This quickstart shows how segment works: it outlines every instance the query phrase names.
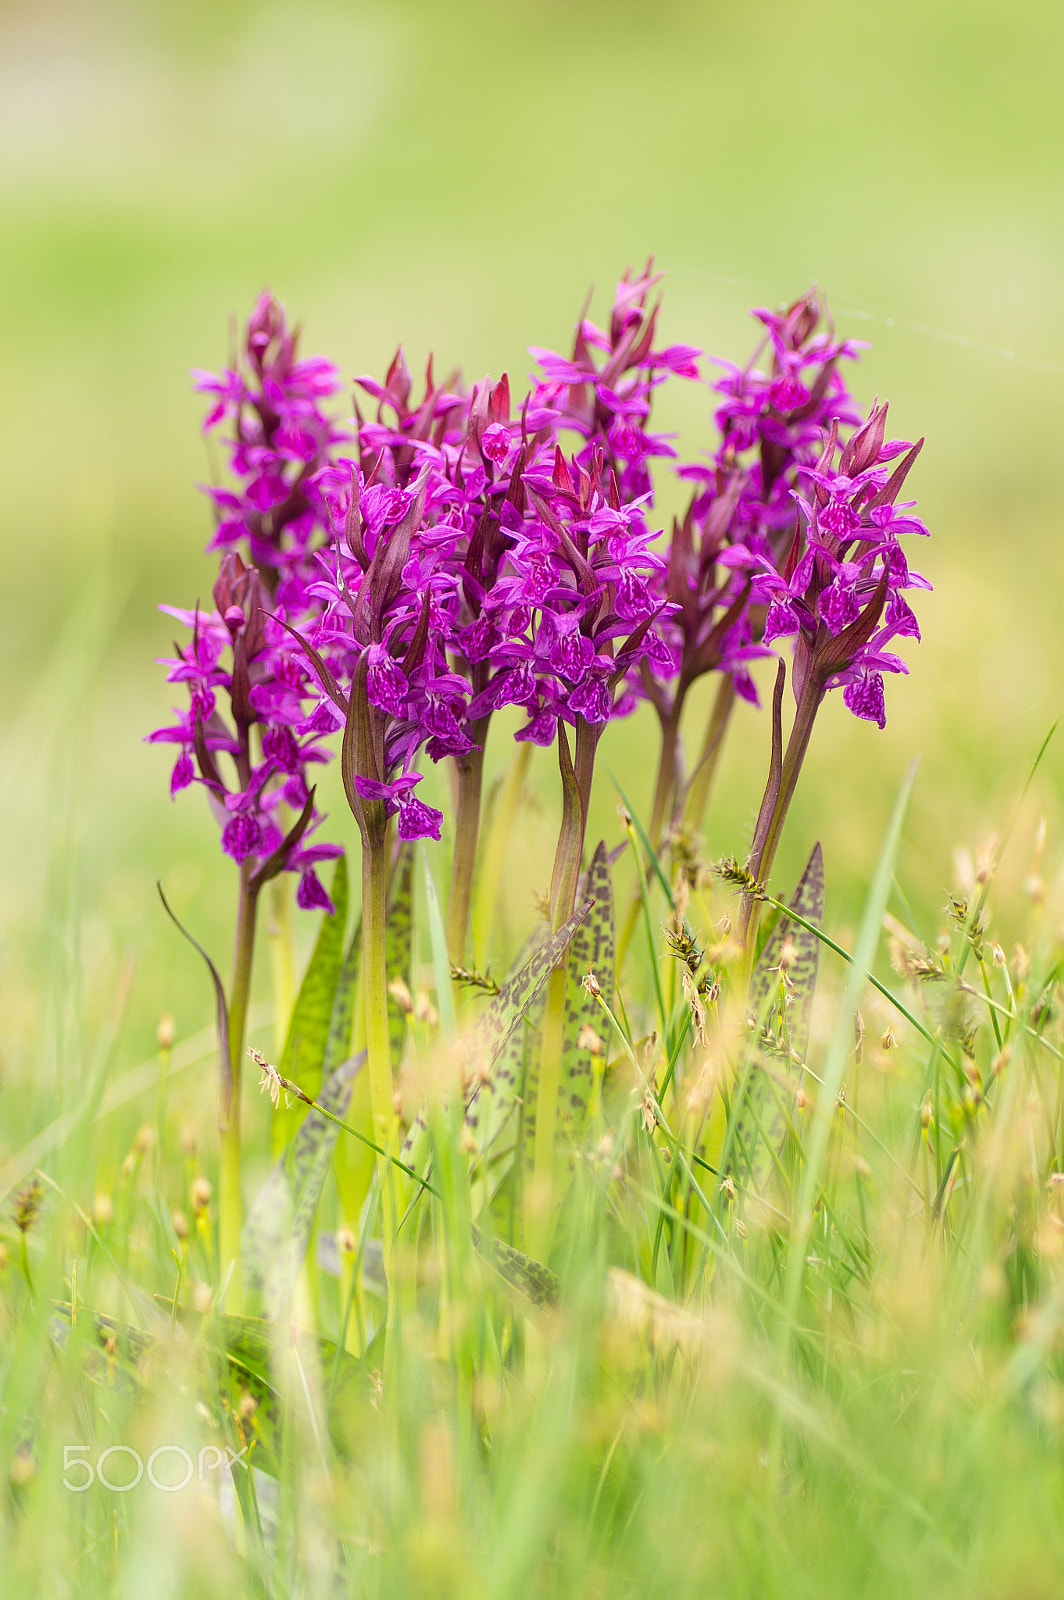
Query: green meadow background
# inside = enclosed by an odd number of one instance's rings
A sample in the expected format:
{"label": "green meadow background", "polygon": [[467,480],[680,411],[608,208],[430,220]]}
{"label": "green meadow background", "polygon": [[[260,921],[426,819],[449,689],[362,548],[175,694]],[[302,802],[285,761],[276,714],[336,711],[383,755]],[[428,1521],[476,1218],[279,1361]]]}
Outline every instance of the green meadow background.
{"label": "green meadow background", "polygon": [[[854,721],[834,696],[824,711],[776,876],[785,884],[818,835],[828,857],[830,926],[843,935],[855,916],[897,786],[915,756],[922,762],[898,876],[923,926],[933,931],[957,844],[977,845],[1007,820],[1033,754],[1064,703],[1061,447],[1064,391],[1064,98],[1059,91],[1064,9],[1027,0],[900,0],[888,9],[834,0],[658,0],[651,6],[601,0],[381,0],[378,4],[8,0],[0,11],[0,444],[2,454],[0,1008],[1,1154],[76,1092],[96,1054],[109,1049],[114,1071],[149,1057],[164,1008],[185,1036],[210,1021],[210,996],[201,971],[159,910],[156,877],[199,936],[227,962],[233,874],[198,794],[167,800],[168,753],[140,741],[168,712],[170,694],[152,658],[168,651],[170,624],[154,607],[208,596],[208,507],[194,486],[211,472],[187,370],[224,363],[234,327],[266,285],[305,323],[305,348],[338,360],[346,377],[382,370],[400,339],[411,363],[525,375],[528,343],[564,347],[590,284],[601,313],[622,270],[652,254],[666,273],[664,333],[742,361],[755,339],[747,308],[789,300],[817,280],[844,333],[873,342],[854,378],[860,400],[888,397],[897,434],[928,439],[912,483],[934,538],[910,556],[935,587],[918,601],[924,644],[907,649],[913,676],[889,684],[887,731]],[[742,852],[764,781],[767,723],[748,712],[737,726],[709,819],[708,853]],[[500,926],[515,943],[547,876],[554,821],[553,773],[539,755],[539,807],[527,816]],[[1006,883],[1023,878],[1037,817],[1048,818],[1047,864],[1059,858],[1064,740],[1047,757],[1005,863]],[[642,715],[612,732],[602,752],[638,805],[648,802],[657,750],[654,725]],[[660,413],[690,453],[713,446],[708,391],[687,385]],[[600,772],[598,827],[615,831],[609,780]],[[355,836],[332,787],[334,824],[349,842]],[[496,770],[509,756],[498,730],[490,756]]]}

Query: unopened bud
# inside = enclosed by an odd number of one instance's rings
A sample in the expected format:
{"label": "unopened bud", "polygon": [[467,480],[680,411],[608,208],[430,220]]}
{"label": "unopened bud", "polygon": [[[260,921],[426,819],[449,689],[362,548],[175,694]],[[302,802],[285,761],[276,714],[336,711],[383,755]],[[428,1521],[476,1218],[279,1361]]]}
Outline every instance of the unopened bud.
{"label": "unopened bud", "polygon": [[414,1002],[413,1009],[413,1014],[416,1020],[427,1027],[432,1028],[438,1024],[439,1018],[437,1010],[433,1005],[427,990],[420,989]]}
{"label": "unopened bud", "polygon": [[158,1021],[156,1033],[157,1044],[160,1051],[168,1052],[172,1049],[176,1034],[176,1027],[174,1019],[168,1012],[164,1012]]}
{"label": "unopened bud", "polygon": [[343,1222],[338,1227],[336,1233],[337,1249],[342,1256],[354,1256],[358,1249],[358,1237],[349,1223]]}
{"label": "unopened bud", "polygon": [[920,1117],[921,1127],[926,1131],[930,1126],[933,1119],[933,1112],[930,1103],[926,1102],[921,1107]]}
{"label": "unopened bud", "polygon": [[37,1466],[31,1454],[25,1449],[17,1449],[13,1454],[9,1469],[9,1481],[14,1488],[23,1488],[33,1481],[37,1474]]}
{"label": "unopened bud", "polygon": [[198,1175],[194,1180],[191,1189],[191,1198],[194,1214],[198,1217],[209,1205],[212,1194],[212,1188],[208,1179],[202,1175]]}
{"label": "unopened bud", "polygon": [[133,1142],[133,1151],[139,1155],[144,1155],[154,1147],[156,1140],[156,1129],[152,1124],[144,1123],[138,1130]]}
{"label": "unopened bud", "polygon": [[388,993],[404,1014],[410,1014],[413,1009],[413,999],[407,983],[400,977],[395,977],[387,986]]}
{"label": "unopened bud", "polygon": [[171,1219],[174,1232],[179,1241],[185,1241],[189,1236],[189,1225],[188,1220],[184,1212],[180,1210],[173,1210]]}
{"label": "unopened bud", "polygon": [[597,998],[601,995],[601,988],[593,969],[589,969],[583,980],[584,986],[592,997]]}

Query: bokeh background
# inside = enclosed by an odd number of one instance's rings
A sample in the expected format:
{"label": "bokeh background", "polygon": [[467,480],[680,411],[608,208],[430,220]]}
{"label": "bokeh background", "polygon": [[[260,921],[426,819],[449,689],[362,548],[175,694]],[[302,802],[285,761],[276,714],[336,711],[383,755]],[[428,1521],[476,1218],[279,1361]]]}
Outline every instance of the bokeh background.
{"label": "bokeh background", "polygon": [[[929,441],[912,481],[934,539],[918,553],[936,592],[919,598],[924,643],[908,651],[913,676],[890,683],[885,734],[827,704],[777,874],[783,884],[819,834],[829,865],[829,921],[842,933],[856,912],[899,781],[914,756],[922,763],[899,876],[916,914],[933,930],[957,844],[975,845],[1006,823],[1032,757],[1064,702],[1061,443],[1064,390],[1064,97],[1059,93],[1064,11],[1049,0],[899,0],[887,10],[839,0],[450,0],[157,0],[9,0],[0,11],[0,434],[3,488],[0,1067],[8,1110],[0,1146],[76,1088],[102,1050],[116,1071],[152,1054],[157,1016],[170,1009],[183,1036],[210,1020],[204,975],[159,912],[156,877],[203,940],[228,961],[231,877],[198,794],[167,800],[167,753],[139,742],[171,704],[156,657],[170,641],[157,601],[188,604],[211,589],[208,507],[194,486],[210,472],[187,370],[224,363],[235,323],[267,285],[305,322],[305,349],[330,354],[347,376],[381,371],[400,339],[415,370],[433,350],[440,367],[524,376],[528,343],[564,347],[591,283],[602,311],[623,268],[652,254],[666,271],[664,332],[742,361],[753,343],[748,307],[788,301],[817,280],[845,333],[872,341],[855,379],[860,399],[890,398],[896,433]],[[709,852],[742,851],[764,780],[766,723],[749,713],[737,728],[710,816]],[[549,870],[553,791],[546,757],[536,775],[543,806],[527,820],[506,911],[516,934]],[[1047,863],[1057,859],[1064,736],[1042,766],[1004,870],[1021,880],[1036,817],[1048,818]],[[612,736],[603,753],[639,803],[647,801],[657,749],[652,722],[640,717]],[[712,445],[709,393],[689,385],[662,414],[690,453]],[[607,830],[614,799],[603,777],[597,804]]]}

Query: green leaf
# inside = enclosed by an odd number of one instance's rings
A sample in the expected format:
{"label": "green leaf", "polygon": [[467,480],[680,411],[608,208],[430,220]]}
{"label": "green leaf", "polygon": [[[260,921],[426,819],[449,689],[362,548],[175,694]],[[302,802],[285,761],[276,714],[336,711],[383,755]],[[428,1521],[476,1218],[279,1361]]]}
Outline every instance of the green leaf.
{"label": "green leaf", "polygon": [[[279,1469],[281,1424],[285,1414],[284,1393],[292,1410],[306,1415],[306,1400],[298,1384],[281,1384],[276,1372],[278,1339],[294,1340],[305,1368],[327,1373],[331,1380],[329,1422],[333,1443],[341,1457],[348,1455],[345,1421],[353,1401],[368,1400],[374,1392],[367,1365],[325,1339],[276,1325],[251,1316],[217,1315],[202,1320],[180,1305],[172,1326],[170,1303],[165,1302],[166,1320],[158,1316],[158,1332],[151,1333],[79,1307],[78,1334],[84,1343],[82,1369],[87,1380],[110,1393],[146,1396],[166,1379],[167,1356],[175,1341],[187,1350],[191,1341],[202,1340],[211,1366],[204,1364],[200,1398],[212,1420],[231,1440],[235,1427],[243,1433],[235,1448],[247,1445],[242,1461],[276,1476]],[[70,1304],[57,1304],[50,1326],[53,1343],[64,1349],[71,1339]],[[247,1423],[234,1423],[246,1395],[255,1402]],[[182,1350],[177,1363],[183,1372],[187,1358]]]}
{"label": "green leaf", "polygon": [[[470,1089],[466,1106],[466,1122],[480,1142],[480,1130],[491,1130],[492,1140],[505,1121],[516,1103],[513,1076],[496,1081],[496,1070],[516,1034],[542,994],[552,970],[561,962],[575,933],[593,907],[588,899],[560,929],[544,937],[529,957],[505,983],[460,1045]],[[420,1111],[409,1131],[402,1152],[404,1160],[418,1169],[428,1127],[424,1113]],[[496,1090],[502,1091],[496,1106]]]}
{"label": "green leaf", "polygon": [[[819,940],[814,932],[781,913],[761,953],[752,975],[748,1007],[756,1012],[779,990],[779,964],[784,945],[790,943],[793,949],[793,958],[786,974],[791,984],[791,1002],[788,1008],[788,1026],[792,1047],[801,1055],[805,1051],[818,968]],[[823,929],[825,886],[822,847],[817,841],[787,908],[816,929]]]}
{"label": "green leaf", "polygon": [[[584,977],[592,970],[608,1007],[613,1010],[615,981],[614,907],[610,861],[604,842],[600,842],[590,863],[581,894],[594,900],[591,912],[573,936],[568,955],[565,1006],[565,1029],[562,1052],[559,1112],[562,1124],[576,1138],[583,1132],[592,1088],[594,1059],[591,1050],[579,1046],[579,1035],[586,1026],[602,1037],[604,1014],[597,999],[585,988]],[[609,1039],[603,1039],[604,1049]]]}
{"label": "green leaf", "polygon": [[484,1233],[480,1228],[473,1226],[472,1237],[476,1250],[510,1286],[516,1289],[538,1308],[556,1307],[560,1298],[560,1282],[556,1275],[541,1262],[505,1243]]}
{"label": "green leaf", "polygon": [[[299,1085],[308,1094],[316,1097],[322,1082],[323,1066],[340,970],[343,960],[343,945],[347,918],[348,886],[346,857],[337,858],[331,892],[335,913],[323,915],[322,925],[296,1000],[279,1068],[281,1074]],[[289,1138],[300,1120],[299,1111],[293,1110],[284,1116],[281,1126]]]}
{"label": "green leaf", "polygon": [[449,1042],[455,1037],[456,1021],[445,930],[439,900],[426,846],[422,843],[421,854],[424,877],[428,928],[436,982],[437,1005],[443,1039]]}
{"label": "green leaf", "polygon": [[[762,951],[751,978],[747,1007],[756,1021],[757,1033],[743,1070],[733,1112],[731,1167],[742,1184],[757,1194],[764,1194],[784,1143],[801,1072],[792,1056],[804,1057],[818,970],[819,941],[815,930],[822,928],[824,909],[824,873],[822,849],[818,841],[787,907],[811,926],[805,928],[782,912]],[[780,970],[781,956],[787,943],[792,947],[792,958],[786,970],[787,988]],[[777,1048],[769,1048],[769,1039],[775,1039]]]}
{"label": "green leaf", "polygon": [[473,1085],[467,1105],[467,1121],[475,1130],[481,1114],[473,1109],[486,1090],[490,1089],[496,1064],[533,1005],[543,992],[550,974],[563,958],[575,935],[593,908],[593,902],[587,898],[573,916],[554,933],[546,936],[525,964],[509,978],[480,1018],[465,1042],[465,1054],[472,1071]]}
{"label": "green leaf", "polygon": [[[615,993],[615,960],[614,907],[610,858],[604,842],[600,842],[580,884],[579,899],[594,899],[592,910],[573,936],[567,960],[565,1003],[565,1019],[559,1088],[559,1121],[572,1137],[579,1137],[585,1124],[593,1080],[593,1057],[591,1051],[578,1045],[579,1036],[585,1025],[602,1037],[604,1015],[598,1002],[586,989],[583,979],[593,969],[608,1007],[613,1008]],[[520,1144],[529,1160],[534,1140],[539,1068],[538,1050],[527,1051],[527,1067],[521,1092],[524,1104]]]}
{"label": "green leaf", "polygon": [[[225,1358],[219,1373],[224,1400],[238,1416],[245,1396],[250,1396],[255,1405],[241,1441],[249,1445],[243,1461],[273,1476],[280,1476],[282,1426],[296,1415],[309,1421],[306,1398],[298,1383],[282,1382],[277,1372],[279,1329],[270,1322],[248,1316],[219,1315],[205,1330],[216,1358]],[[374,1388],[363,1363],[328,1340],[285,1327],[282,1338],[293,1343],[304,1368],[334,1376],[328,1418],[331,1440],[341,1458],[349,1455],[345,1414],[354,1400],[369,1400]]]}
{"label": "green leaf", "polygon": [[355,926],[336,984],[322,1065],[323,1083],[350,1054],[354,1006],[361,960],[361,918]]}
{"label": "green leaf", "polygon": [[[295,1136],[266,1179],[245,1221],[241,1241],[244,1291],[247,1302],[259,1308],[265,1318],[277,1319],[288,1304],[312,1238],[314,1219],[340,1129],[336,1123],[316,1109],[309,1110]],[[345,1059],[330,1075],[317,1098],[321,1105],[338,1117],[344,1118],[350,1101],[353,1081],[365,1059],[365,1054]],[[349,999],[338,992],[337,1007],[349,1006]]]}

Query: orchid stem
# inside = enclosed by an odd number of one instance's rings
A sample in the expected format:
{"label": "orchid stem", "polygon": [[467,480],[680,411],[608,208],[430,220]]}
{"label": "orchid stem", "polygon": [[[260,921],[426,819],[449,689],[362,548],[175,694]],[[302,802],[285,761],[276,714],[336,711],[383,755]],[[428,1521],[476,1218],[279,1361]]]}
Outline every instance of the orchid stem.
{"label": "orchid stem", "polygon": [[258,890],[252,887],[253,860],[249,858],[242,863],[235,944],[233,978],[230,992],[228,1019],[229,1067],[227,1080],[222,1083],[219,1113],[220,1149],[219,1216],[220,1268],[223,1282],[228,1274],[224,1309],[231,1315],[242,1311],[242,1285],[240,1249],[243,1220],[241,1174],[241,1098],[243,1061],[258,904]]}
{"label": "orchid stem", "polygon": [[[754,837],[748,867],[751,876],[759,883],[763,883],[771,869],[808,747],[817,712],[824,692],[811,680],[798,705],[780,772],[778,790],[773,800],[771,795],[772,779],[766,792]],[[744,893],[741,911],[739,935],[745,954],[745,970],[749,973],[752,969],[756,943],[760,903],[756,895]]]}
{"label": "orchid stem", "polygon": [[447,911],[446,931],[448,952],[452,965],[464,965],[472,898],[473,879],[476,862],[480,827],[484,757],[483,740],[485,729],[473,731],[478,745],[456,763],[458,777],[455,843]]}
{"label": "orchid stem", "polygon": [[[564,957],[549,979],[542,1035],[533,1160],[533,1189],[528,1214],[529,1243],[532,1253],[544,1259],[549,1249],[553,1213],[554,1153],[565,1024],[565,998],[568,958]],[[574,914],[599,728],[577,718],[575,761],[568,760],[568,742],[559,724],[559,750],[563,790],[563,814],[552,883],[551,932],[555,932]]]}
{"label": "orchid stem", "polygon": [[385,1270],[389,1286],[389,1309],[393,1299],[393,1260],[397,1226],[397,1214],[391,1158],[397,1155],[397,1121],[393,1100],[393,1083],[390,1050],[385,944],[387,887],[389,872],[389,851],[385,839],[376,844],[362,840],[362,957],[364,981],[367,1061],[374,1143],[384,1152],[376,1158],[382,1198],[382,1236]]}
{"label": "orchid stem", "polygon": [[[654,850],[660,851],[667,823],[675,814],[677,800],[676,781],[679,769],[680,725],[687,690],[678,688],[671,709],[661,722],[662,738],[658,772],[647,835]],[[626,913],[618,935],[616,951],[616,970],[621,971],[640,916],[641,898],[638,882],[630,897]],[[650,860],[648,856],[644,863],[644,876],[650,869]]]}
{"label": "orchid stem", "polygon": [[684,811],[684,820],[693,833],[701,832],[708,799],[719,764],[724,738],[736,699],[736,692],[732,675],[726,673],[720,680],[707,725],[701,751],[687,789]]}
{"label": "orchid stem", "polygon": [[473,942],[475,963],[482,968],[487,955],[488,931],[494,915],[501,878],[534,747],[529,740],[517,744],[514,760],[495,809],[483,856],[473,911]]}

